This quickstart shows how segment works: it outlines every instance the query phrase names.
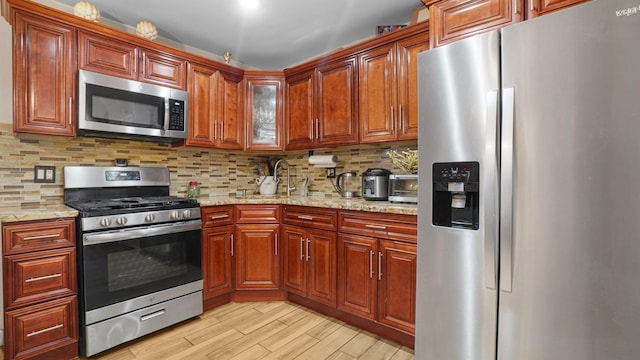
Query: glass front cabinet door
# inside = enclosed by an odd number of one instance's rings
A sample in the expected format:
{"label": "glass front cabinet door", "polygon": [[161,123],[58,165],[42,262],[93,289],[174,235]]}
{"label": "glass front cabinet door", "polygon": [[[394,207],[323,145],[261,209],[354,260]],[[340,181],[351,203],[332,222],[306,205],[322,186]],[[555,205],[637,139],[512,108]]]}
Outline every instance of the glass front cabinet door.
{"label": "glass front cabinet door", "polygon": [[257,71],[250,74],[245,73],[245,78],[247,82],[247,110],[246,108],[247,119],[246,150],[282,150],[283,112],[283,89],[284,77],[281,72],[269,72]]}

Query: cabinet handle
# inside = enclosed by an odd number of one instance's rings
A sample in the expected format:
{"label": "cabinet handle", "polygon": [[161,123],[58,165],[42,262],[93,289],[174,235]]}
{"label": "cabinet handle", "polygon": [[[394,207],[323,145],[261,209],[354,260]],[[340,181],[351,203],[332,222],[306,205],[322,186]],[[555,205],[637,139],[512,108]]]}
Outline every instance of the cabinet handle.
{"label": "cabinet handle", "polygon": [[51,279],[52,278],[61,277],[62,275],[61,273],[57,273],[55,274],[32,278],[30,278],[24,281],[27,283],[43,280]]}
{"label": "cabinet handle", "polygon": [[278,235],[276,232],[274,239],[274,246],[275,254],[277,257],[278,253]]}
{"label": "cabinet handle", "polygon": [[219,137],[221,141],[224,139],[224,120],[222,121],[220,121],[219,128]]}
{"label": "cabinet handle", "polygon": [[374,253],[371,249],[370,252],[370,259],[369,263],[370,269],[370,278],[373,278],[373,255]]}
{"label": "cabinet handle", "polygon": [[398,128],[401,132],[403,130],[404,126],[404,113],[402,104],[400,104],[399,107],[399,115]]}
{"label": "cabinet handle", "polygon": [[73,101],[72,97],[69,97],[69,112],[68,119],[69,125],[72,125],[72,121],[73,117],[72,118],[73,110]]}
{"label": "cabinet handle", "polygon": [[50,238],[55,238],[59,237],[59,234],[50,234],[48,235],[42,235],[36,236],[26,237],[22,240],[27,241],[38,240]]}
{"label": "cabinet handle", "polygon": [[217,140],[218,136],[218,126],[217,121],[218,120],[214,121],[214,140]]}
{"label": "cabinet handle", "polygon": [[230,237],[230,241],[231,247],[230,252],[232,258],[234,255],[234,234],[231,234]]}
{"label": "cabinet handle", "polygon": [[312,221],[313,219],[314,218],[310,216],[298,215],[297,218],[303,220],[307,220]]}
{"label": "cabinet handle", "polygon": [[315,139],[318,140],[320,136],[319,122],[319,119],[316,118],[315,123],[316,123],[315,130],[316,128],[315,134],[316,132]]}
{"label": "cabinet handle", "polygon": [[391,106],[391,129],[392,131],[395,130],[395,113],[394,106]]}
{"label": "cabinet handle", "polygon": [[227,214],[223,215],[211,216],[208,218],[211,220],[215,220],[227,218],[230,216]]}
{"label": "cabinet handle", "polygon": [[365,227],[370,229],[385,230],[386,230],[386,226],[382,225],[365,224]]}
{"label": "cabinet handle", "polygon": [[534,1],[536,0],[530,0],[530,11],[534,11],[535,10],[535,6]]}
{"label": "cabinet handle", "polygon": [[302,237],[300,237],[300,259],[301,261],[304,260],[303,248],[304,244],[303,246],[304,238]]}
{"label": "cabinet handle", "polygon": [[382,252],[378,252],[378,280],[380,281],[382,277],[382,256],[383,256]]}
{"label": "cabinet handle", "polygon": [[308,262],[310,258],[309,251],[309,245],[310,241],[307,237],[306,244],[306,261]]}
{"label": "cabinet handle", "polygon": [[51,326],[51,327],[35,331],[31,332],[25,336],[29,337],[41,334],[47,332],[55,330],[63,327],[63,324],[57,324],[53,326]]}

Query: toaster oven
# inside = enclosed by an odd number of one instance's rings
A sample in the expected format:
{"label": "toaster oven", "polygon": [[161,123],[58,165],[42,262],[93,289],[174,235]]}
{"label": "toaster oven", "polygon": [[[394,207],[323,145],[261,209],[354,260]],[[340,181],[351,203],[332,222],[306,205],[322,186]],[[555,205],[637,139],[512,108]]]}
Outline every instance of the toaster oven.
{"label": "toaster oven", "polygon": [[388,201],[395,202],[418,203],[418,174],[391,174],[389,177],[389,192]]}

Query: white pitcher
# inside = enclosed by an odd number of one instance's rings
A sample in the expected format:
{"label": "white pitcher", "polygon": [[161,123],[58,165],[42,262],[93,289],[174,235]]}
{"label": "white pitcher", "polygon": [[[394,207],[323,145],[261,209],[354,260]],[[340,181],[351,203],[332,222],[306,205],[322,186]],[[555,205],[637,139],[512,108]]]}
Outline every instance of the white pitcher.
{"label": "white pitcher", "polygon": [[271,195],[275,194],[277,190],[277,186],[279,182],[279,179],[276,179],[272,176],[261,176],[255,180],[259,186],[259,190],[260,194],[265,195]]}

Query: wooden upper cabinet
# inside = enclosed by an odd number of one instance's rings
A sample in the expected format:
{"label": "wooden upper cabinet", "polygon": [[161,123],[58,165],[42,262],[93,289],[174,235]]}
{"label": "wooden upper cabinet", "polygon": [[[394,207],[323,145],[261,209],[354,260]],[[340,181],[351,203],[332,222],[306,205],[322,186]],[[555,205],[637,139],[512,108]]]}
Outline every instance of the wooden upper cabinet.
{"label": "wooden upper cabinet", "polygon": [[219,128],[217,146],[218,148],[239,150],[244,148],[244,129],[243,86],[243,80],[241,76],[220,72],[218,83],[218,93],[217,120]]}
{"label": "wooden upper cabinet", "polygon": [[286,79],[286,104],[285,127],[286,131],[285,142],[285,150],[313,148],[315,146],[316,130],[316,123],[313,110],[313,90],[315,70],[301,73]]}
{"label": "wooden upper cabinet", "polygon": [[586,2],[591,0],[525,0],[527,8],[527,18],[530,18],[539,16],[571,6]]}
{"label": "wooden upper cabinet", "polygon": [[356,61],[355,56],[345,59],[322,65],[317,68],[317,82],[315,99],[317,130],[316,142],[318,146],[326,146],[349,145],[358,143],[358,127],[356,67]]}
{"label": "wooden upper cabinet", "polygon": [[188,84],[189,102],[188,125],[188,137],[186,141],[186,145],[210,147],[215,147],[217,136],[216,110],[219,72],[215,69],[201,65],[188,63]]}
{"label": "wooden upper cabinet", "polygon": [[78,35],[78,64],[79,68],[119,77],[186,90],[186,61],[167,54],[144,48],[106,36],[84,31],[80,31]]}
{"label": "wooden upper cabinet", "polygon": [[70,136],[75,136],[76,62],[76,33],[73,27],[44,18],[14,10],[12,14],[13,18],[13,117],[13,131],[18,132]]}
{"label": "wooden upper cabinet", "polygon": [[285,146],[286,150],[331,146],[358,144],[358,137],[356,61],[354,57],[350,57],[321,65],[314,69],[304,71],[286,78],[286,139]]}
{"label": "wooden upper cabinet", "polygon": [[524,5],[521,0],[445,0],[434,3],[430,8],[430,31],[432,47],[436,47],[484,32],[502,27],[523,20]]}
{"label": "wooden upper cabinet", "polygon": [[185,144],[193,146],[214,147],[228,149],[242,149],[244,145],[244,127],[242,77],[220,71],[212,67],[197,64],[189,63],[187,67],[188,71],[189,112],[188,137]]}
{"label": "wooden upper cabinet", "polygon": [[429,39],[427,33],[422,33],[397,42],[381,46],[359,55],[359,85],[360,143],[368,143],[402,140],[417,140],[418,115],[417,94],[417,54],[429,48]]}
{"label": "wooden upper cabinet", "polygon": [[397,122],[398,130],[398,140],[416,140],[418,137],[418,67],[417,57],[418,53],[425,51],[429,49],[429,35],[424,33],[405,40],[399,41],[397,47],[397,54],[398,108]]}
{"label": "wooden upper cabinet", "polygon": [[245,74],[246,91],[245,102],[245,125],[246,131],[245,150],[283,150],[283,142],[282,142],[284,123],[284,74],[280,71],[247,71]]}

